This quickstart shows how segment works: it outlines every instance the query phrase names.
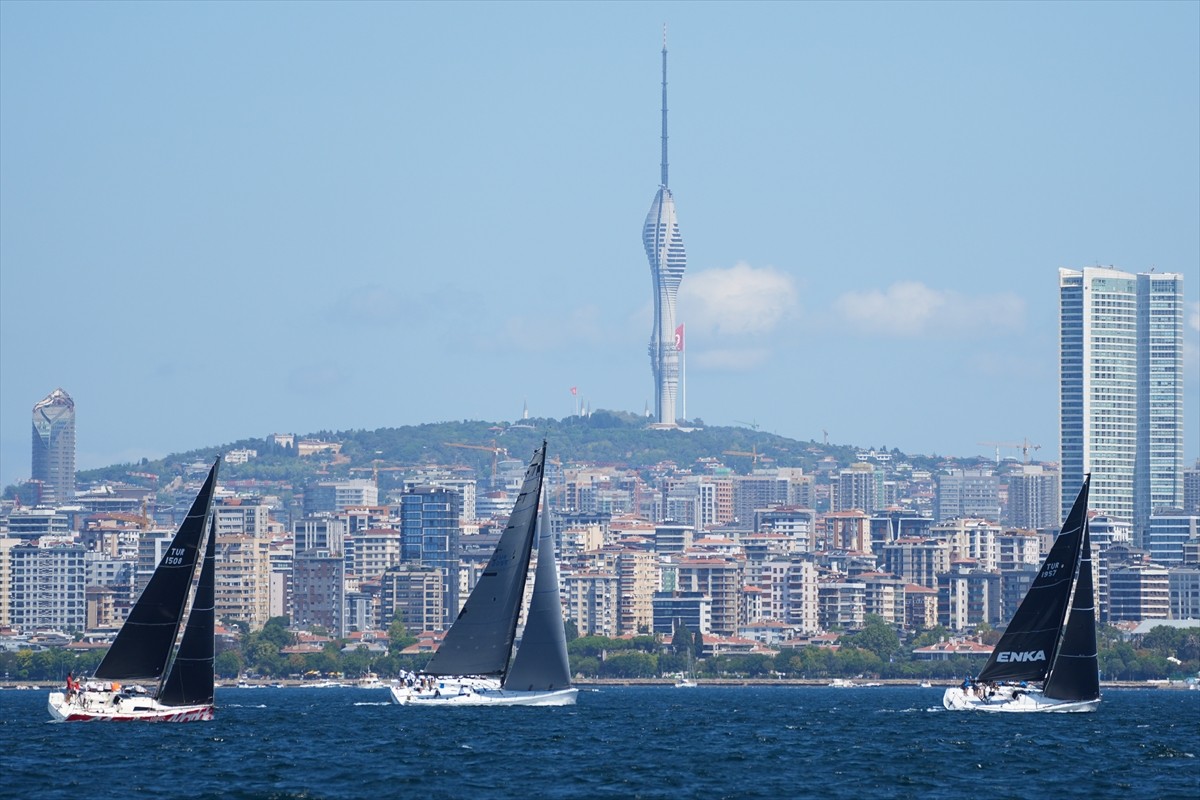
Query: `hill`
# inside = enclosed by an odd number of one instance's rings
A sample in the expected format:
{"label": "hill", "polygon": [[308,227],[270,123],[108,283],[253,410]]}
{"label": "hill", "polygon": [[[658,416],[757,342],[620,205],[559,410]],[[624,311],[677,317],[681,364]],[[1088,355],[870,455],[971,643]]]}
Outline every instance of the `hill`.
{"label": "hill", "polygon": [[[407,469],[434,465],[467,467],[480,477],[491,473],[495,460],[509,458],[525,461],[545,437],[549,444],[549,458],[567,465],[582,463],[645,470],[667,461],[683,469],[705,470],[703,459],[717,459],[737,473],[747,473],[757,467],[799,467],[812,473],[825,458],[827,466],[845,466],[858,460],[862,447],[799,441],[747,427],[708,427],[698,420],[690,430],[649,430],[644,418],[628,413],[599,410],[586,417],[542,418],[509,423],[465,420],[370,430],[319,431],[295,436],[296,441],[309,440],[340,443],[340,453],[324,452],[300,459],[296,449],[276,446],[273,437],[241,440],[129,464],[120,464],[79,472],[79,485],[104,482],[140,485],[160,490],[198,462],[210,462],[215,455],[241,449],[255,450],[258,456],[242,464],[227,463],[222,470],[222,482],[257,481],[291,484],[298,488],[308,481],[369,477],[373,469],[398,475]],[[914,456],[876,446],[876,453],[887,453],[889,463],[910,463],[914,468],[933,469],[950,462],[963,466],[986,462],[985,458],[949,459],[936,456]],[[12,497],[18,487],[7,487],[5,497]]]}

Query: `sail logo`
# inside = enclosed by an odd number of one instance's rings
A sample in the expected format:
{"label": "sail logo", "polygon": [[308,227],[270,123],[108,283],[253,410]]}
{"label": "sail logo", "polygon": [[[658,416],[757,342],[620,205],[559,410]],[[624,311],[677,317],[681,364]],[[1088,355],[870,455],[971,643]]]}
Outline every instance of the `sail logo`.
{"label": "sail logo", "polygon": [[997,662],[1009,663],[1020,662],[1047,661],[1044,650],[1036,651],[1006,651],[1000,652],[997,656]]}

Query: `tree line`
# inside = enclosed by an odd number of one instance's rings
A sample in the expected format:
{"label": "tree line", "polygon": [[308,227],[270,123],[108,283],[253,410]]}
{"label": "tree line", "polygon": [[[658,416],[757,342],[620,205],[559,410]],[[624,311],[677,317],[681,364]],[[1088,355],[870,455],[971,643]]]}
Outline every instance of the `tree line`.
{"label": "tree line", "polygon": [[[960,657],[939,662],[914,658],[911,650],[943,640],[949,633],[941,628],[927,630],[903,641],[895,629],[881,618],[870,614],[862,630],[842,635],[836,648],[813,646],[780,649],[776,654],[727,654],[703,657],[704,637],[678,624],[669,645],[660,637],[646,634],[627,638],[576,635],[572,624],[567,623],[568,649],[572,672],[580,679],[650,679],[690,672],[704,679],[804,679],[863,678],[952,680],[975,674],[984,665],[980,658]],[[371,673],[388,680],[406,672],[421,672],[430,654],[405,654],[400,651],[417,641],[398,620],[388,628],[386,654],[337,638],[322,644],[320,651],[289,654],[281,651],[297,642],[286,617],[275,617],[255,633],[242,628],[234,641],[221,641],[215,664],[216,675],[224,681],[246,675],[268,679],[295,679],[336,676],[352,679]],[[1127,681],[1180,680],[1200,674],[1200,629],[1180,629],[1160,625],[1135,641],[1125,640],[1117,629],[1102,625],[1098,630],[1101,679]],[[77,652],[62,648],[0,652],[0,676],[9,681],[62,681],[67,674],[91,675],[104,655],[102,651]],[[997,639],[995,631],[981,630],[984,641]]]}

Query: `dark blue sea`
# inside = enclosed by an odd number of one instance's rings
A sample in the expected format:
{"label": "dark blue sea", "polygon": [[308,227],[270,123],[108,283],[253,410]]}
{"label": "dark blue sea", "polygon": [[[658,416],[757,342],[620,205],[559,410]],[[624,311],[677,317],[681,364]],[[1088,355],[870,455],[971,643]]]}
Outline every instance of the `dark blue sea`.
{"label": "dark blue sea", "polygon": [[1098,713],[1062,715],[991,715],[942,711],[941,688],[703,687],[692,689],[625,687],[582,691],[576,707],[421,709],[391,705],[384,689],[218,688],[218,717],[211,724],[52,724],[45,709],[47,691],[0,691],[0,797],[27,800],[66,798],[312,799],[371,798],[781,798],[1053,798],[1200,798],[1200,691],[1108,690]]}

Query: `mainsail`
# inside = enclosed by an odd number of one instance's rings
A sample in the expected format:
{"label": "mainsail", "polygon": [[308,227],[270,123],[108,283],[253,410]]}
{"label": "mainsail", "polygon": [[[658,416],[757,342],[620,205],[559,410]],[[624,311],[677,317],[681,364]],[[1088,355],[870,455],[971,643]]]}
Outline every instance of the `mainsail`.
{"label": "mainsail", "polygon": [[213,702],[214,695],[215,617],[215,557],[216,523],[214,518],[211,523],[201,571],[191,609],[180,645],[158,697],[160,703],[170,706],[182,706]]}
{"label": "mainsail", "polygon": [[[1080,564],[1082,546],[1087,538],[1086,527],[1090,476],[1088,476],[1041,568],[1001,638],[977,678],[978,682],[1013,681],[1044,681],[1054,662]],[[1087,554],[1087,578],[1086,613],[1092,614],[1090,554]],[[1093,620],[1092,649],[1094,654],[1094,624]]]}
{"label": "mainsail", "polygon": [[199,557],[200,546],[208,527],[212,501],[220,460],[216,460],[188,513],[146,587],[134,605],[108,652],[94,673],[95,679],[111,681],[159,681],[166,669],[184,614]]}
{"label": "mainsail", "polygon": [[426,666],[426,674],[448,676],[483,675],[504,675],[507,670],[532,552],[544,469],[545,442],[535,453],[527,469],[523,485],[507,525],[492,556],[440,646]]}
{"label": "mainsail", "polygon": [[538,544],[538,558],[531,601],[521,642],[512,666],[504,682],[504,688],[520,691],[550,691],[570,687],[570,673],[552,532],[542,529]]}

